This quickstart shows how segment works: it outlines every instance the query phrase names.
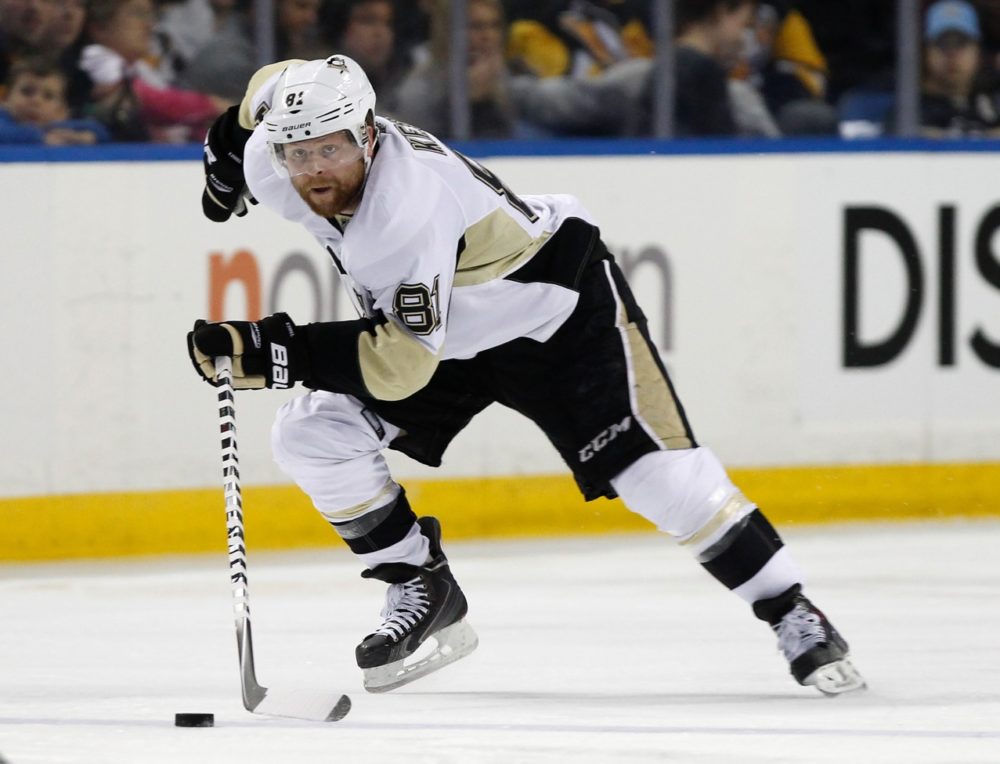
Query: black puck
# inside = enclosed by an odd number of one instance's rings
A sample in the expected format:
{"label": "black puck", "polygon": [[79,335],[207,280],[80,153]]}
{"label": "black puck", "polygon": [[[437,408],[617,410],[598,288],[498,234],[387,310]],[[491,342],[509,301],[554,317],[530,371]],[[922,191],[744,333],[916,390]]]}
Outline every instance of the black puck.
{"label": "black puck", "polygon": [[210,713],[175,713],[175,726],[180,727],[214,727],[214,714]]}

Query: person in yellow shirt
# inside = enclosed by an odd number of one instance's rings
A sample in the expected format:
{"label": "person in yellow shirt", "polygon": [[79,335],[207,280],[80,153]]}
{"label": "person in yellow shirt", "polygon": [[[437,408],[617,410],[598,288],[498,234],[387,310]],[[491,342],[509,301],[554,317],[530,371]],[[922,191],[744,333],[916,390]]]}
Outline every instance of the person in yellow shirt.
{"label": "person in yellow shirt", "polygon": [[835,134],[837,130],[836,109],[827,101],[828,62],[816,40],[810,22],[791,2],[775,0],[759,4],[744,59],[733,73],[734,78],[747,80],[761,92],[769,111],[773,116],[782,135],[820,134]]}
{"label": "person in yellow shirt", "polygon": [[507,47],[507,58],[525,71],[540,77],[568,76],[589,77],[597,75],[615,63],[633,58],[652,58],[654,47],[649,31],[648,4],[634,0],[576,0],[568,2],[510,2],[510,23]]}

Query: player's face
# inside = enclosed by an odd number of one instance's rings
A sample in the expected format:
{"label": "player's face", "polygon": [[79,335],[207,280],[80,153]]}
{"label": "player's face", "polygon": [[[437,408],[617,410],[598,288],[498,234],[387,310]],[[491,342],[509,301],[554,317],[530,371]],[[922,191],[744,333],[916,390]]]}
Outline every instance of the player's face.
{"label": "player's face", "polygon": [[300,196],[316,214],[329,218],[335,215],[353,211],[359,200],[365,173],[364,150],[358,146],[347,131],[332,134],[281,146],[281,160],[288,172],[293,185]]}

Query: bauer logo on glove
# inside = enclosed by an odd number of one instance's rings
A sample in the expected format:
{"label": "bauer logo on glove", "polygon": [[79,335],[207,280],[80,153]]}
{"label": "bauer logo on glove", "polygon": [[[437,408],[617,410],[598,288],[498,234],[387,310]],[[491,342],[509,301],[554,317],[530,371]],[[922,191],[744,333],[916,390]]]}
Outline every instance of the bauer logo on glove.
{"label": "bauer logo on glove", "polygon": [[233,362],[233,388],[238,389],[287,388],[304,378],[304,353],[301,348],[301,339],[292,320],[286,313],[278,313],[256,322],[238,321],[215,323],[198,320],[187,336],[189,354],[197,372],[210,384],[217,385],[214,364],[215,357],[230,356]]}

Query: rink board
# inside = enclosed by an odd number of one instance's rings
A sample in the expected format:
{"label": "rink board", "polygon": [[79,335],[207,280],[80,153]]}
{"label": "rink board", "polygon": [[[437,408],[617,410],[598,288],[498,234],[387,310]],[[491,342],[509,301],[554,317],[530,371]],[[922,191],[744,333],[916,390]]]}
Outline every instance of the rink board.
{"label": "rink board", "polygon": [[[0,538],[0,561],[17,561],[225,551],[226,543],[222,490],[208,489],[151,493],[118,493],[0,500],[6,530]],[[996,516],[996,486],[1000,485],[1000,464],[803,468],[760,470],[732,470],[732,478],[762,507],[775,524],[901,520]],[[569,477],[527,476],[517,479],[461,479],[449,481],[414,480],[406,483],[408,497],[418,513],[438,515],[451,539],[513,538],[643,531],[651,529],[649,522],[627,510],[619,500],[584,502]],[[251,487],[243,491],[248,544],[253,550],[342,545],[334,533],[297,488],[288,486]]]}
{"label": "rink board", "polygon": [[[860,154],[827,149],[812,153],[492,157],[486,163],[520,193],[574,192],[592,211],[647,314],[651,331],[700,442],[711,446],[747,492],[779,522],[1000,514],[991,487],[1000,484],[1000,256],[997,152],[892,151]],[[30,559],[216,549],[220,507],[218,438],[213,390],[194,378],[183,339],[195,317],[247,319],[285,309],[300,323],[353,317],[325,253],[304,232],[262,209],[222,226],[204,220],[199,209],[200,162],[185,161],[33,162],[0,163],[8,218],[0,293],[0,317],[9,337],[29,338],[8,355],[0,412],[6,444],[0,466],[0,559]],[[643,524],[615,503],[582,503],[554,449],[529,422],[493,406],[460,435],[437,471],[392,454],[389,464],[423,511],[447,517],[452,534],[473,537],[635,530]],[[268,437],[275,409],[296,392],[240,393],[237,403],[242,470],[254,543],[273,548],[330,543],[331,533],[271,460]]]}

